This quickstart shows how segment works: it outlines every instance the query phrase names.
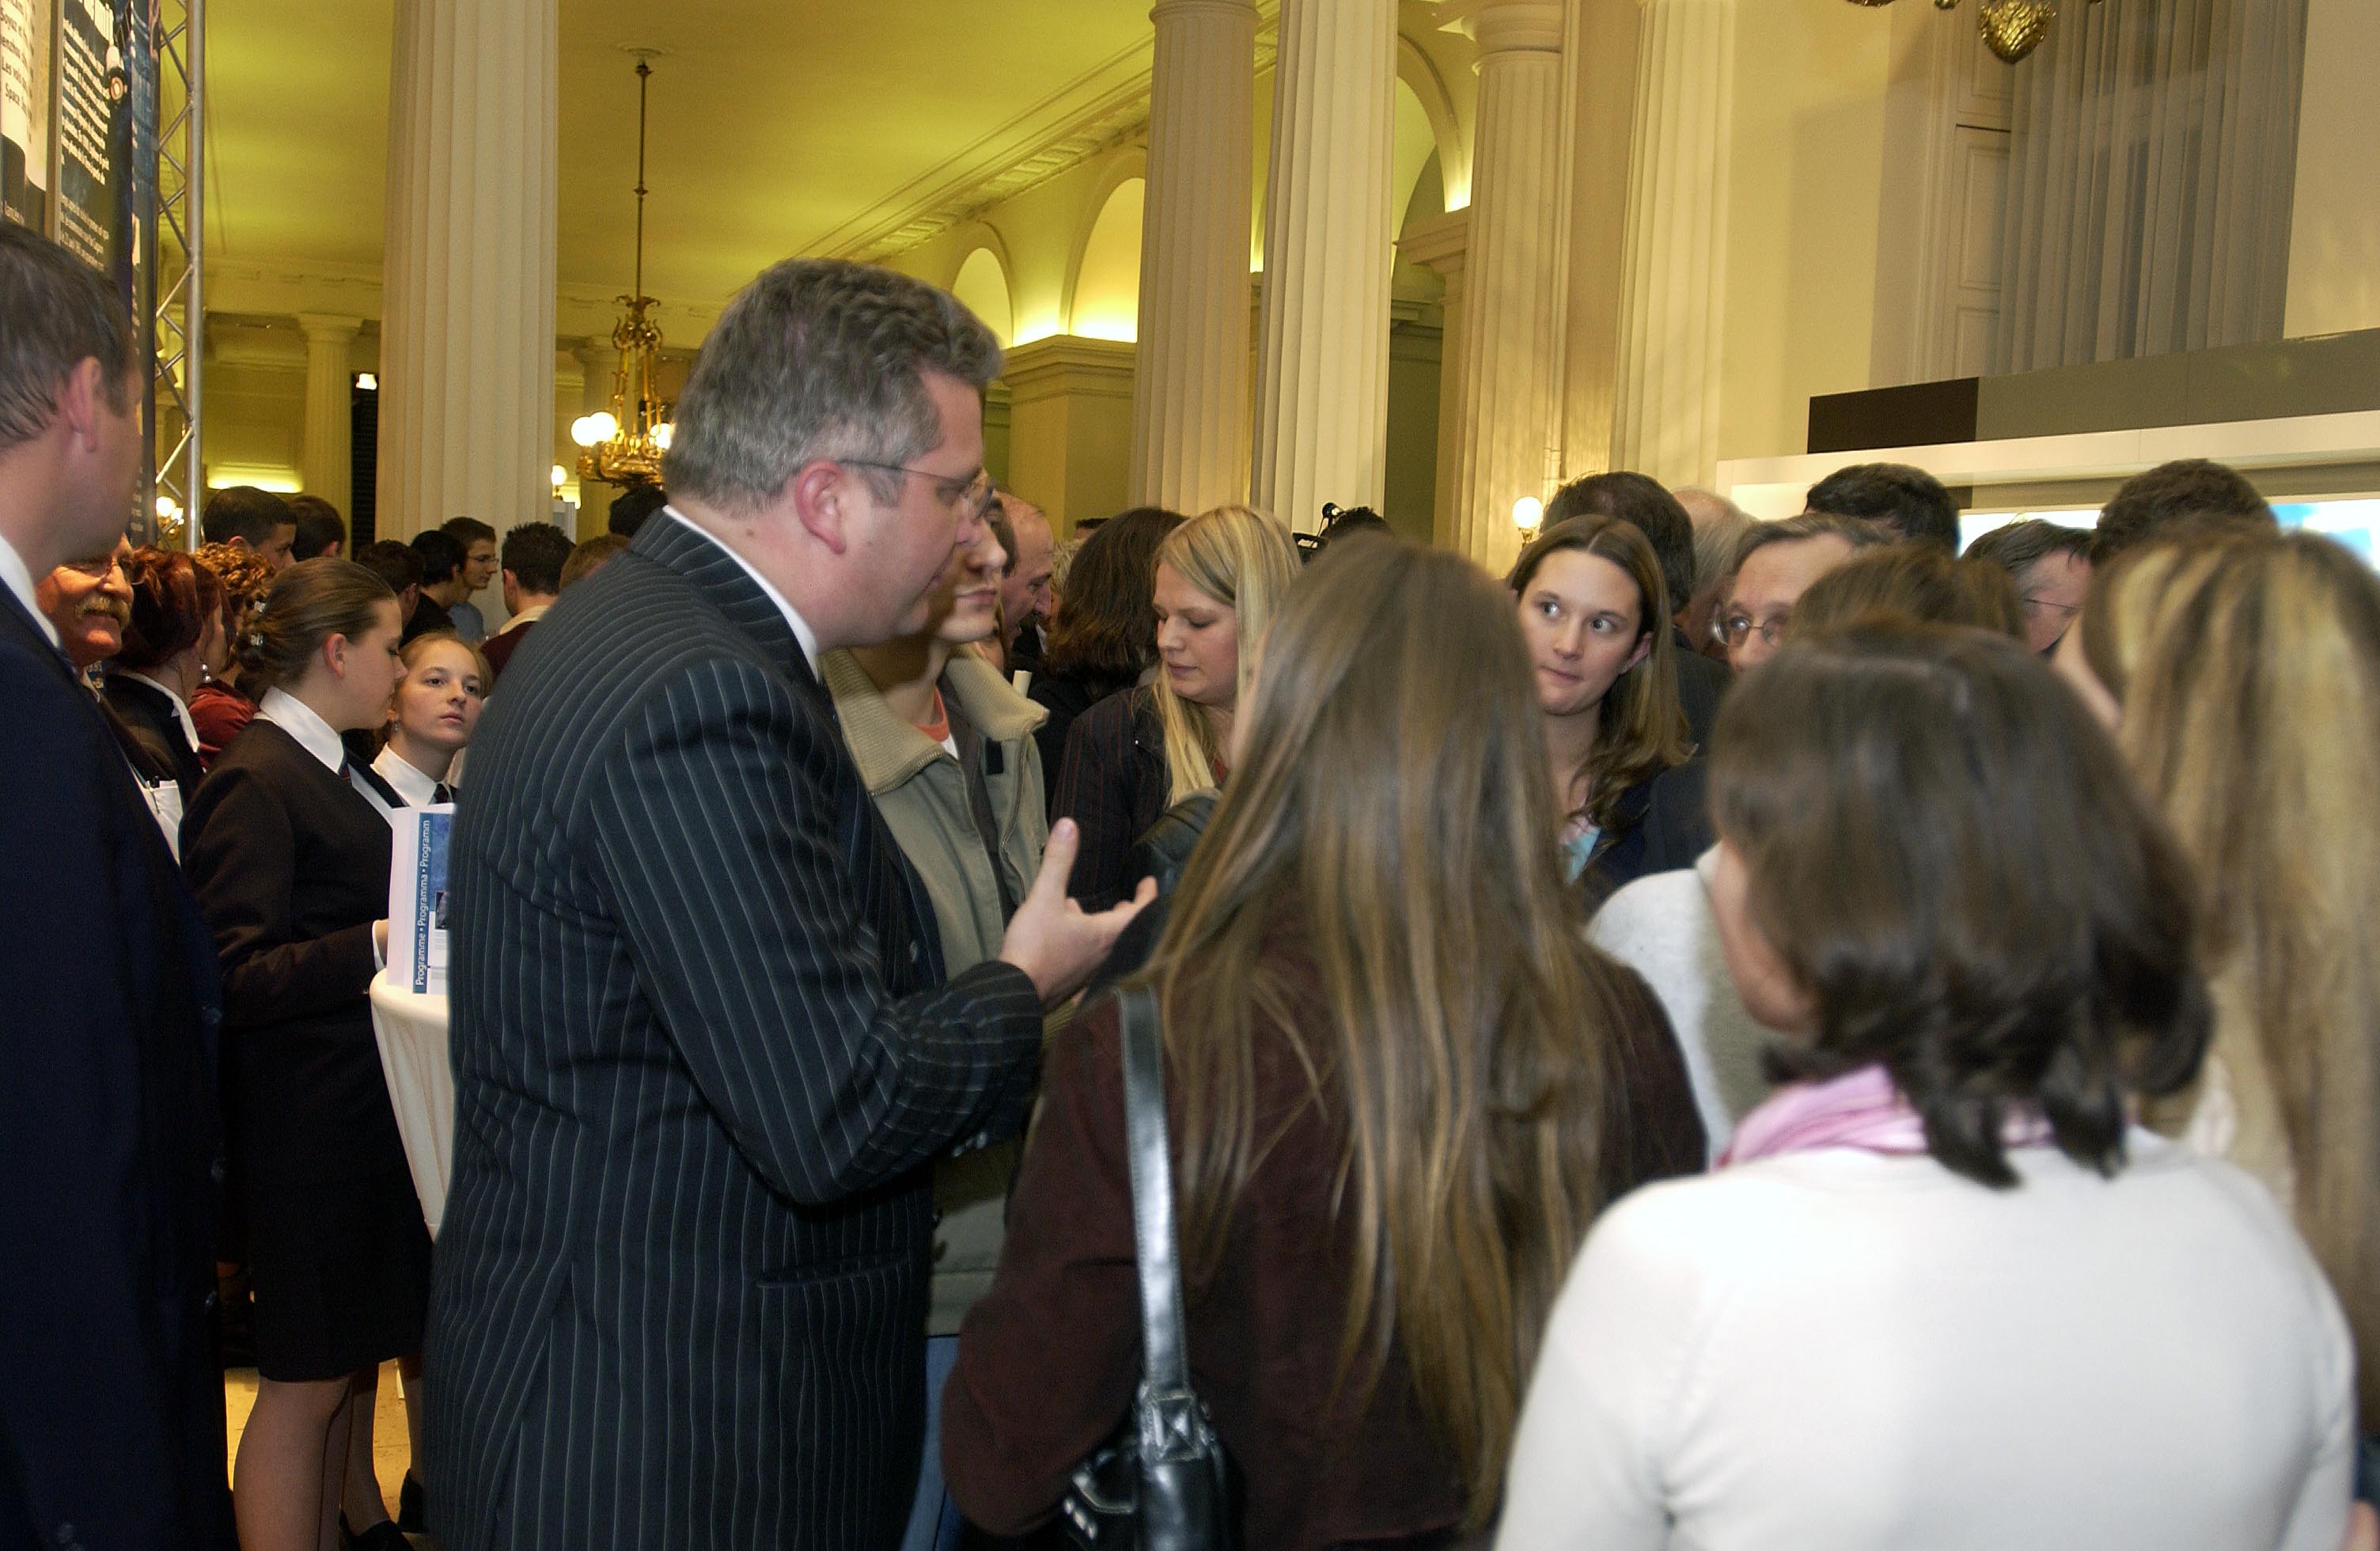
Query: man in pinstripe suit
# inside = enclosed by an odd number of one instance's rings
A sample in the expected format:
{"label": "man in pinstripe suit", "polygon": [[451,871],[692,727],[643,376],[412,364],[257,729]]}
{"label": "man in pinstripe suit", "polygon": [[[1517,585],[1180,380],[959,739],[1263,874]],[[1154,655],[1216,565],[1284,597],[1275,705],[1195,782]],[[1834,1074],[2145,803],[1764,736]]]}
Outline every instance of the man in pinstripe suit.
{"label": "man in pinstripe suit", "polygon": [[1134,908],[1088,917],[1062,897],[1074,839],[1060,835],[997,960],[943,983],[930,911],[842,745],[816,654],[918,630],[953,550],[975,541],[984,508],[979,389],[999,370],[997,345],[951,297],[882,270],[796,261],[760,275],[713,328],[680,402],[665,473],[674,499],[621,559],[565,597],[521,648],[473,744],[472,796],[455,831],[453,1047],[457,1104],[452,1191],[440,1244],[428,1360],[431,1523],[452,1551],[777,1546],[862,1551],[898,1541],[919,1448],[930,1161],[964,1142],[1015,1130],[1037,1072],[1042,1006],[1079,985]]}

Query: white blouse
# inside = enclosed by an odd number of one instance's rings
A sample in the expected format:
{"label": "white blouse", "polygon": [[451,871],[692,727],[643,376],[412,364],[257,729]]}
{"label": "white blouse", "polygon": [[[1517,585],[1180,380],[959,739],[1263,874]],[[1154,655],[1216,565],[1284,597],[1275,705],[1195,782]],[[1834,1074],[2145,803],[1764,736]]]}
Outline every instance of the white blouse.
{"label": "white blouse", "polygon": [[2354,1440],[2353,1351],[2336,1298],[2286,1218],[2247,1175],[2135,1129],[2129,1167],[2110,1181],[2041,1146],[2010,1154],[2023,1183],[1996,1192],[1955,1175],[1930,1159],[1835,1149],[1791,1155],[1635,1192],[1596,1226],[1552,1315],[1517,1436],[1499,1551],[2337,1551],[2348,1522]]}

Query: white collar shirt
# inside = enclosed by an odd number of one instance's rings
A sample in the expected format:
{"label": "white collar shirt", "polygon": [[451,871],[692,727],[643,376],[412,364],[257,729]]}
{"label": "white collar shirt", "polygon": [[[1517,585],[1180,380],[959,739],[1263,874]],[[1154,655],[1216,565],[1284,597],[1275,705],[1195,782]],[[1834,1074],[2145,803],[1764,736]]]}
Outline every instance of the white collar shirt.
{"label": "white collar shirt", "polygon": [[384,747],[373,762],[372,769],[412,807],[426,807],[433,806],[437,803],[436,789],[442,782],[418,769],[401,756],[393,745]]}
{"label": "white collar shirt", "polygon": [[35,579],[19,553],[5,537],[0,537],[0,580],[18,600],[55,648],[61,645],[58,632],[42,612],[35,599]]}
{"label": "white collar shirt", "polygon": [[200,747],[200,739],[193,720],[181,695],[172,686],[147,673],[126,670],[118,670],[122,676],[146,685],[165,695],[173,706],[189,748],[196,753]]}
{"label": "white collar shirt", "polygon": [[349,785],[371,804],[375,811],[386,816],[391,810],[384,797],[368,782],[357,778],[350,768],[345,746],[338,733],[308,705],[278,687],[268,690],[259,705],[257,719],[278,726],[329,770],[346,773]]}
{"label": "white collar shirt", "polygon": [[675,520],[698,533],[729,555],[781,612],[795,635],[814,677],[820,673],[820,648],[813,630],[781,591],[747,560],[717,537],[692,521],[673,506],[663,506],[662,515]]}

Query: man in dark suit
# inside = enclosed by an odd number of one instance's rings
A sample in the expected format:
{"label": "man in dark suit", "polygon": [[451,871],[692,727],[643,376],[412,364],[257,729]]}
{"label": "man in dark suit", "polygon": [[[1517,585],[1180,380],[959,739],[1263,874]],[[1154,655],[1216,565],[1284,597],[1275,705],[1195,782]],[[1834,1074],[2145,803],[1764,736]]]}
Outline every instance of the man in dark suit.
{"label": "man in dark suit", "polygon": [[979,539],[985,505],[979,392],[1000,365],[990,334],[949,296],[888,272],[831,261],[793,261],[760,275],[713,327],[679,404],[665,473],[674,504],[647,523],[626,553],[562,597],[521,648],[480,727],[452,858],[456,1136],[428,1347],[431,1526],[451,1551],[776,1547],[869,1551],[897,1543],[914,1486],[920,1437],[931,1162],[1021,1124],[1036,1076],[1043,1007],[1081,983],[1134,909],[1088,917],[1062,897],[1075,837],[1062,826],[997,959],[944,981],[930,910],[843,745],[816,655],[920,630],[953,553]]}
{"label": "man in dark suit", "polygon": [[0,322],[12,335],[0,364],[0,691],[8,734],[0,746],[0,1545],[60,1547],[229,1547],[223,1391],[212,1348],[214,1198],[221,1173],[214,1081],[217,1008],[213,954],[162,836],[100,709],[33,606],[35,580],[68,561],[109,553],[132,508],[142,440],[136,333],[103,279],[49,242],[0,223]]}

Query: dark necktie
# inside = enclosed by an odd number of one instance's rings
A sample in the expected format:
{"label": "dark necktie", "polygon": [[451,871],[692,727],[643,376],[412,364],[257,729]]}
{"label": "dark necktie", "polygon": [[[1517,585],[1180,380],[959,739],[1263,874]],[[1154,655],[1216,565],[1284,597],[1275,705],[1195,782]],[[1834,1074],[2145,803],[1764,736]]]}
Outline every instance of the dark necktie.
{"label": "dark necktie", "polygon": [[443,782],[434,783],[432,796],[432,805],[450,805],[455,800],[453,789]]}

